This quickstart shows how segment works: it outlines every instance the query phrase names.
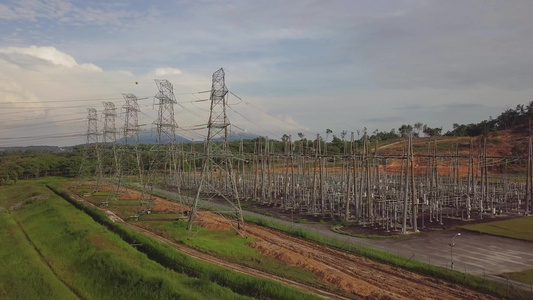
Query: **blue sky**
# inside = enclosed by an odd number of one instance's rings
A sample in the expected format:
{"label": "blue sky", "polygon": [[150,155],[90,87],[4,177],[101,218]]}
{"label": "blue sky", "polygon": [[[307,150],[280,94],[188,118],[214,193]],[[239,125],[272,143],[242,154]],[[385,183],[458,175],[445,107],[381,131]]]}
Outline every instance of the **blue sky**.
{"label": "blue sky", "polygon": [[[330,128],[337,136],[343,130],[356,132],[364,127],[388,131],[403,124],[419,122],[449,130],[453,124],[478,122],[520,104],[527,104],[532,100],[533,90],[530,83],[533,73],[533,1],[310,1],[61,1],[6,1],[0,3],[0,146],[39,144],[70,145],[84,142],[86,108],[103,109],[102,101],[114,101],[118,112],[123,104],[122,93],[133,93],[142,99],[139,123],[149,130],[156,116],[152,98],[157,92],[153,79],[168,79],[173,85],[179,105],[175,110],[178,134],[199,140],[206,132],[189,130],[207,122],[209,102],[194,102],[206,98],[208,94],[198,92],[210,89],[211,74],[222,66],[226,70],[227,87],[242,100],[231,96],[229,115],[235,135],[245,131],[276,138],[286,133],[295,136],[301,131],[309,138]],[[120,128],[123,119],[115,122]]]}

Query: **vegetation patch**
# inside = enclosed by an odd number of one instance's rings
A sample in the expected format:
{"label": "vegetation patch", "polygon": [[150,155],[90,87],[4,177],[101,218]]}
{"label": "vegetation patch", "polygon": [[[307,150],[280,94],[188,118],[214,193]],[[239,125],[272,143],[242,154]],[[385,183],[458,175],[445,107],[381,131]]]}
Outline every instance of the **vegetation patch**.
{"label": "vegetation patch", "polygon": [[186,229],[186,221],[176,221],[174,222],[159,222],[156,224],[150,223],[154,229],[175,240],[183,243],[187,245],[225,258],[229,260],[243,264],[252,268],[265,271],[279,276],[317,285],[322,284],[315,280],[312,272],[289,266],[280,260],[260,254],[257,250],[249,246],[249,243],[256,241],[254,239],[239,235],[234,230],[210,230],[196,226],[192,230],[194,237],[189,239],[189,233]]}
{"label": "vegetation patch", "polygon": [[166,267],[179,273],[184,273],[191,277],[195,277],[208,282],[210,281],[229,288],[239,294],[264,299],[319,299],[318,297],[283,285],[283,284],[270,280],[248,276],[231,270],[199,261],[180,252],[170,245],[153,239],[147,236],[120,224],[112,222],[103,212],[87,206],[73,199],[59,188],[56,183],[48,185],[56,194],[60,195],[74,206],[87,214],[96,221],[117,234],[126,242],[132,244],[137,244],[136,248],[153,260]]}
{"label": "vegetation patch", "polygon": [[472,231],[506,237],[522,240],[533,241],[533,217],[521,217],[523,218],[518,218],[501,221],[492,222],[488,223],[476,224],[463,226],[459,227],[461,228]]}
{"label": "vegetation patch", "polygon": [[521,272],[515,272],[503,273],[502,276],[509,279],[522,282],[529,284],[533,284],[533,269],[529,269]]}
{"label": "vegetation patch", "polygon": [[175,299],[179,298],[194,299],[216,298],[227,299],[244,299],[249,297],[240,295],[226,288],[202,278],[196,278],[169,270],[148,258],[145,254],[139,252],[85,214],[49,191],[45,186],[32,182],[28,185],[22,184],[2,188],[2,204],[15,201],[28,197],[28,190],[50,195],[49,199],[32,203],[10,214],[4,213],[0,214],[2,243],[11,242],[19,247],[1,247],[0,258],[2,265],[0,272],[0,298],[37,299],[41,298],[56,299]]}
{"label": "vegetation patch", "polygon": [[[54,275],[52,271],[41,259],[38,253],[34,250],[22,231],[10,214],[5,211],[0,213],[0,240],[3,245],[11,245],[0,247],[0,292],[0,299],[75,299],[76,295]],[[0,203],[4,204],[6,201],[6,189],[0,187]]]}

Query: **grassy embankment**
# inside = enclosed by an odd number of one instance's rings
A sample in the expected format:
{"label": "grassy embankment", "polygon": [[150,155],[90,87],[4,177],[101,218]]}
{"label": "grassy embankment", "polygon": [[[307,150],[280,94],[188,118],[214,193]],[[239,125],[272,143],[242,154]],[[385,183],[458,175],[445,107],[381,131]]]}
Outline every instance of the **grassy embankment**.
{"label": "grassy embankment", "polygon": [[0,215],[0,219],[3,223],[1,232],[2,242],[0,262],[2,266],[0,273],[1,291],[2,298],[13,299],[77,299],[168,299],[173,298],[202,299],[214,297],[228,299],[247,298],[206,279],[193,278],[167,269],[151,260],[89,217],[53,193],[43,185],[33,181],[22,181],[15,185],[1,188],[0,205],[5,208]]}
{"label": "grassy embankment", "polygon": [[[193,260],[188,257],[182,260],[189,272],[178,272],[170,270],[155,262],[82,212],[53,193],[43,185],[36,182],[22,181],[15,185],[0,188],[0,205],[3,209],[0,213],[0,236],[1,240],[0,257],[0,298],[15,299],[126,299],[166,299],[175,298],[198,299],[212,298],[233,299],[262,296],[261,292],[265,291],[264,298],[306,298],[313,297],[278,284],[252,278]],[[143,247],[155,242],[140,234],[135,241]],[[213,272],[221,279],[221,285],[212,282]],[[232,275],[243,282],[233,286]],[[160,251],[178,252],[174,250],[165,249]],[[130,238],[137,233],[131,232]],[[107,218],[101,213],[100,218]]]}
{"label": "grassy embankment", "polygon": [[[193,228],[194,238],[190,238],[189,232],[186,228],[187,221],[177,220],[178,214],[174,213],[161,213],[155,212],[151,214],[142,216],[137,224],[155,231],[164,236],[173,240],[201,250],[250,267],[283,277],[319,286],[324,284],[316,280],[312,272],[296,267],[292,267],[277,259],[263,255],[249,245],[254,239],[238,235],[235,230],[210,230],[205,228],[197,227]],[[109,203],[109,209],[113,211],[118,215],[124,218],[131,215],[135,214],[134,210],[139,209],[139,200],[114,200]],[[106,198],[107,192],[100,191],[85,199],[97,205]],[[76,188],[78,193],[83,194],[91,188],[87,187],[81,186]],[[168,196],[158,192],[157,196],[164,198]]]}
{"label": "grassy embankment", "polygon": [[[0,205],[2,208],[0,214],[0,266],[0,299],[38,299],[42,298],[53,299],[75,299],[76,295],[64,284],[56,277],[52,271],[42,260],[38,253],[27,239],[15,220],[7,210],[13,203],[7,202],[7,196],[6,189],[0,187]],[[32,201],[34,196],[29,195],[28,200]]]}
{"label": "grassy embankment", "polygon": [[[58,183],[50,183],[49,187],[77,208],[89,215],[97,222],[103,225],[108,229],[117,234],[127,243],[136,244],[139,251],[146,254],[149,258],[179,273],[184,273],[192,277],[197,277],[208,282],[214,282],[222,286],[228,287],[235,292],[244,295],[265,299],[318,299],[318,297],[297,290],[283,285],[280,283],[269,280],[252,277],[223,268],[196,260],[180,252],[171,246],[148,237],[125,226],[112,222],[103,212],[83,204],[73,199],[66,193],[61,190]],[[228,244],[224,243],[225,248]]]}
{"label": "grassy embankment", "polygon": [[[186,228],[186,221],[173,221],[169,222],[159,221],[147,221],[142,218],[142,222],[161,232],[166,236],[190,246],[207,252],[216,254],[230,260],[256,269],[265,271],[279,276],[317,285],[323,284],[315,280],[312,272],[295,267],[288,266],[287,264],[274,258],[260,254],[257,250],[249,246],[249,243],[254,241],[254,239],[238,235],[234,230],[210,230],[203,228],[193,228],[194,238],[188,238],[189,234]],[[159,217],[156,213],[153,217]]]}
{"label": "grassy embankment", "polygon": [[[533,242],[533,217],[521,217],[521,218],[478,224],[462,226],[463,229],[476,232],[523,240]],[[520,272],[504,273],[503,276],[510,279],[523,282],[530,284],[533,282],[533,269]]]}

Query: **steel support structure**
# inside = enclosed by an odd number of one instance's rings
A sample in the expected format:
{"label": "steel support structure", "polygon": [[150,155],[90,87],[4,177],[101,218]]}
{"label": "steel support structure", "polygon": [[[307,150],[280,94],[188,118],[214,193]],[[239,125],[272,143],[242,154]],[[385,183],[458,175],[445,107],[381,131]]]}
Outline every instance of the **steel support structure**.
{"label": "steel support structure", "polygon": [[[225,83],[225,73],[222,67],[212,74],[212,85],[210,97],[211,106],[207,127],[208,132],[205,146],[202,166],[201,177],[188,222],[187,228],[191,230],[197,210],[199,200],[201,193],[206,191],[217,195],[227,200],[232,206],[233,211],[238,221],[239,230],[243,224],[243,220],[242,211],[238,194],[236,181],[233,168],[233,158],[228,141],[228,132],[230,124],[226,112],[228,90]],[[218,176],[222,177],[220,181],[222,185],[229,186],[230,193],[220,191],[214,180],[207,180],[214,176]]]}

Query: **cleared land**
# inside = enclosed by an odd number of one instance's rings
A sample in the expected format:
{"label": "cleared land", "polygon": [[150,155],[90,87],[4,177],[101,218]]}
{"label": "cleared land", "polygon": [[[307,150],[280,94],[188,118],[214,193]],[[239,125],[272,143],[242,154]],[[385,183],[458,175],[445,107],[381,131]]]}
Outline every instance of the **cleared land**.
{"label": "cleared land", "polygon": [[[187,244],[208,254],[226,259],[232,263],[250,266],[249,260],[269,261],[264,258],[274,259],[288,266],[311,272],[314,280],[321,282],[318,287],[332,287],[331,292],[338,292],[339,296],[347,296],[351,298],[367,298],[422,299],[434,298],[439,299],[488,299],[492,297],[469,290],[463,287],[387,265],[378,263],[358,256],[352,255],[253,224],[247,223],[241,236],[237,236],[234,229],[237,225],[229,222],[223,216],[207,212],[200,212],[198,226],[195,231],[196,235],[189,239],[183,221],[177,220],[185,208],[176,203],[157,198],[155,202],[154,213],[146,218],[142,216],[140,221],[126,222],[135,226],[140,226],[154,234]],[[123,203],[126,199],[121,199],[118,206],[111,202],[109,207],[101,208],[124,218],[133,210]],[[134,191],[128,191],[127,198],[131,200],[133,206],[139,203]],[[85,201],[99,203],[99,199],[93,199],[88,195],[78,196]],[[312,284],[309,278],[290,278],[300,281],[307,281]],[[268,266],[262,270],[272,273]]]}

